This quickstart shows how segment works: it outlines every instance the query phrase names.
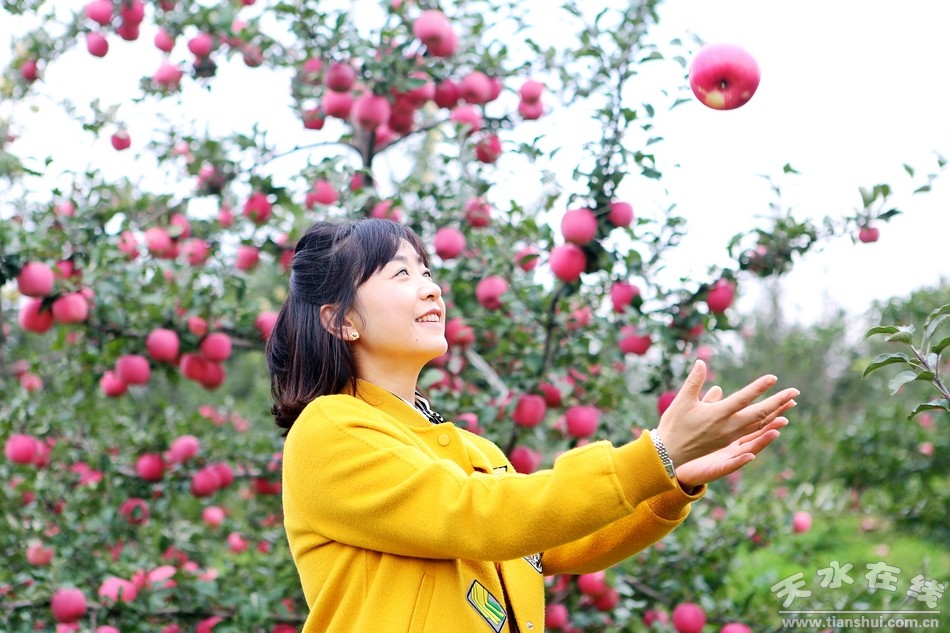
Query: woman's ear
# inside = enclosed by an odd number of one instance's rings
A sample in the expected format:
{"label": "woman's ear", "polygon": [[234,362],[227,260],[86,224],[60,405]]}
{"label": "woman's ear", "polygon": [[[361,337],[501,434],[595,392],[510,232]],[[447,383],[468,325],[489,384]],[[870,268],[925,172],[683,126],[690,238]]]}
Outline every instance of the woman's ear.
{"label": "woman's ear", "polygon": [[338,308],[334,305],[326,304],[320,307],[320,321],[324,329],[332,335],[347,341],[356,341],[359,337],[359,332],[349,317],[345,319],[341,329],[337,324]]}

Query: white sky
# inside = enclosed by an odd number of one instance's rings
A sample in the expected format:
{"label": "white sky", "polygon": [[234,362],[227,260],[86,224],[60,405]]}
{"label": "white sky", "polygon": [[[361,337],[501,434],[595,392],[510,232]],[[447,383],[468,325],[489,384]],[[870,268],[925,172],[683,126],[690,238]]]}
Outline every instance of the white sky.
{"label": "white sky", "polygon": [[[801,260],[784,282],[786,315],[789,320],[814,321],[835,305],[859,314],[875,299],[884,299],[950,277],[950,184],[940,177],[932,194],[910,195],[926,173],[935,169],[934,150],[950,158],[950,89],[946,84],[946,60],[950,58],[950,42],[945,33],[950,20],[950,3],[934,0],[905,3],[854,0],[775,2],[748,0],[670,0],[661,7],[661,21],[651,38],[660,43],[694,34],[709,42],[730,42],[745,47],[757,58],[763,74],[758,92],[746,106],[731,112],[712,111],[692,100],[657,121],[665,141],[652,147],[665,162],[662,184],[669,196],[643,198],[648,188],[632,176],[620,191],[640,213],[649,215],[673,202],[688,221],[689,235],[670,261],[671,274],[707,279],[707,267],[725,265],[725,245],[733,234],[757,225],[756,215],[766,214],[773,198],[760,173],[779,177],[782,165],[789,163],[802,174],[778,179],[783,188],[783,203],[803,217],[841,216],[860,206],[857,186],[887,182],[895,189],[894,205],[907,213],[881,227],[881,240],[874,244],[854,244],[846,237]],[[309,139],[285,107],[286,80],[267,71],[255,73],[250,87],[240,63],[221,67],[212,92],[186,87],[186,96],[200,114],[211,112],[213,123],[247,131],[247,121],[267,121],[285,133],[288,146]],[[45,85],[65,87],[78,104],[98,95],[106,107],[134,90],[140,76],[153,72],[162,56],[151,44],[151,32],[143,31],[142,40],[132,45],[110,37],[112,49],[105,59],[93,59],[82,49],[63,58],[46,72]],[[22,136],[11,149],[19,153],[77,148],[76,167],[92,160],[104,166],[117,158],[106,138],[89,148],[90,137],[74,130],[48,106],[34,115],[18,110],[16,131]],[[535,124],[567,147],[579,145],[595,133],[565,110]],[[155,121],[136,119],[132,106],[123,106],[119,113],[130,124],[133,140],[146,140]],[[5,45],[17,23],[0,23],[0,66],[8,64],[11,52]],[[758,295],[754,283],[744,287],[739,308],[752,308]],[[685,81],[685,71],[658,77],[657,90]],[[912,181],[900,166],[907,162],[919,170]],[[10,116],[10,104],[0,104],[0,117]],[[508,181],[524,186],[517,173]],[[642,101],[652,101],[648,86]],[[127,166],[127,154],[117,164]]]}

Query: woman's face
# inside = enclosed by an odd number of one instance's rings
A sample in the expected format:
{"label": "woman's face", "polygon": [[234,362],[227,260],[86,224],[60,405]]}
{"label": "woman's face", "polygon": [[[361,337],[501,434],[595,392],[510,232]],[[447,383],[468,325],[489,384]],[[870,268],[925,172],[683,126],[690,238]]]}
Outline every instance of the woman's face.
{"label": "woman's face", "polygon": [[358,288],[354,308],[348,316],[359,336],[354,344],[361,373],[376,373],[380,371],[418,371],[424,364],[446,352],[447,344],[445,337],[445,307],[440,288],[432,279],[430,272],[410,243],[402,239],[397,255]]}

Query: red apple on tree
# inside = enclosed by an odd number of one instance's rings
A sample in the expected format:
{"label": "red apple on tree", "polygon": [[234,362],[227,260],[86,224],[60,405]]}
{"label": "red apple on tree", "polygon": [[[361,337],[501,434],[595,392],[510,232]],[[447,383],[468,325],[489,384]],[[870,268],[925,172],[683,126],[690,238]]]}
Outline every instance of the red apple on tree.
{"label": "red apple on tree", "polygon": [[518,399],[512,417],[516,425],[523,427],[532,428],[537,426],[543,421],[546,411],[546,403],[542,396],[530,394],[523,394]]}
{"label": "red apple on tree", "polygon": [[744,48],[730,44],[711,44],[703,47],[695,56],[690,66],[689,75],[689,84],[697,99],[708,107],[719,110],[728,110],[740,107],[749,101],[757,89],[760,79],[760,72],[757,62]]}
{"label": "red apple on tree", "polygon": [[87,602],[84,594],[80,589],[74,588],[61,588],[56,590],[52,598],[51,605],[51,610],[53,617],[58,623],[65,624],[69,624],[77,621],[83,617],[87,611]]}
{"label": "red apple on tree", "polygon": [[863,243],[872,243],[878,241],[880,233],[879,228],[867,225],[860,228],[858,238]]}
{"label": "red apple on tree", "polygon": [[158,453],[147,453],[142,455],[136,460],[135,467],[136,472],[140,478],[146,481],[154,482],[159,481],[163,478],[165,470],[165,464],[163,458]]}
{"label": "red apple on tree", "polygon": [[30,464],[36,456],[38,440],[33,436],[25,434],[13,434],[6,439],[4,451],[7,459],[13,463],[23,465]]}
{"label": "red apple on tree", "polygon": [[476,297],[479,303],[488,310],[496,310],[501,308],[503,304],[500,297],[508,290],[508,282],[499,276],[491,275],[482,279],[476,286]]}
{"label": "red apple on tree", "polygon": [[545,628],[552,630],[562,630],[569,621],[569,613],[567,608],[564,604],[558,603],[549,603],[545,608]]}
{"label": "red apple on tree", "polygon": [[150,380],[151,371],[148,360],[144,356],[133,354],[121,356],[117,361],[116,366],[116,375],[120,380],[129,385],[140,385],[145,384]]}
{"label": "red apple on tree", "polygon": [[364,93],[353,102],[351,113],[353,118],[357,125],[365,130],[371,131],[376,129],[380,126],[389,121],[392,113],[391,107],[386,97],[369,93]]}
{"label": "red apple on tree", "polygon": [[87,51],[92,55],[100,58],[105,56],[109,49],[108,41],[106,40],[105,36],[98,32],[93,31],[86,34],[86,43]]}
{"label": "red apple on tree", "polygon": [[150,332],[146,338],[146,349],[153,360],[160,362],[177,363],[180,345],[179,335],[174,331],[164,328],[156,328]]}
{"label": "red apple on tree", "polygon": [[596,234],[597,228],[597,220],[595,215],[590,209],[584,208],[580,208],[567,211],[562,218],[560,227],[562,234],[567,242],[573,243],[581,246],[590,242]]}
{"label": "red apple on tree", "polygon": [[606,575],[604,571],[598,571],[585,574],[582,574],[577,577],[577,582],[578,588],[585,596],[596,597],[604,595],[607,591],[609,587],[606,580]]}
{"label": "red apple on tree", "polygon": [[647,333],[645,334],[640,332],[633,326],[626,325],[622,327],[620,331],[620,337],[618,341],[618,346],[621,351],[626,354],[644,355],[648,351],[652,344],[652,337]]}
{"label": "red apple on tree", "polygon": [[721,628],[720,633],[754,633],[751,627],[745,624],[737,622],[731,622],[727,623]]}
{"label": "red apple on tree", "polygon": [[634,213],[632,205],[626,202],[618,201],[610,203],[608,218],[609,222],[618,227],[628,227],[632,222],[634,218]]}
{"label": "red apple on tree", "polygon": [[706,302],[710,312],[716,314],[723,314],[731,305],[735,296],[735,287],[734,283],[726,279],[720,279],[714,283],[707,293]]}
{"label": "red apple on tree", "polygon": [[53,548],[49,548],[38,542],[32,542],[27,546],[26,555],[27,561],[30,565],[40,567],[49,566],[55,553]]}
{"label": "red apple on tree", "polygon": [[52,291],[54,283],[54,274],[51,268],[43,262],[29,262],[22,267],[17,277],[17,284],[19,292],[25,296],[34,297],[44,297],[49,295]]}
{"label": "red apple on tree", "polygon": [[509,456],[509,461],[518,473],[527,474],[535,472],[541,464],[542,460],[542,456],[535,450],[523,445],[519,445],[513,448]]}
{"label": "red apple on tree", "polygon": [[48,309],[42,309],[42,300],[37,298],[28,300],[22,304],[18,316],[18,322],[23,330],[36,333],[44,333],[53,327],[54,321],[52,312]]}
{"label": "red apple on tree", "polygon": [[450,260],[456,258],[462,254],[466,246],[466,240],[464,234],[460,231],[452,227],[442,227],[436,231],[433,242],[435,252],[442,260]]}
{"label": "red apple on tree", "polygon": [[110,397],[118,397],[124,395],[127,391],[127,383],[121,380],[114,371],[109,370],[104,373],[99,382],[100,389],[105,396]]}
{"label": "red apple on tree", "polygon": [[568,283],[578,280],[586,268],[587,262],[586,256],[582,250],[575,244],[568,243],[554,247],[551,252],[549,258],[549,262],[553,273],[561,280]]}
{"label": "red apple on tree", "polygon": [[621,280],[613,283],[610,290],[610,296],[614,312],[620,313],[624,312],[626,307],[630,305],[640,296],[641,292],[639,287],[627,281]]}
{"label": "red apple on tree", "polygon": [[568,434],[576,438],[587,438],[592,436],[596,431],[599,423],[601,412],[596,406],[576,405],[569,407],[565,413],[566,425]]}
{"label": "red apple on tree", "polygon": [[677,633],[700,633],[705,625],[706,619],[705,611],[697,604],[689,602],[685,602],[677,605],[672,612],[672,622]]}
{"label": "red apple on tree", "polygon": [[794,533],[803,533],[809,531],[812,526],[812,515],[807,511],[796,511],[793,516],[792,527]]}
{"label": "red apple on tree", "polygon": [[222,362],[230,358],[232,351],[232,342],[230,337],[226,333],[218,332],[210,334],[202,340],[199,346],[201,354],[207,359],[216,362]]}

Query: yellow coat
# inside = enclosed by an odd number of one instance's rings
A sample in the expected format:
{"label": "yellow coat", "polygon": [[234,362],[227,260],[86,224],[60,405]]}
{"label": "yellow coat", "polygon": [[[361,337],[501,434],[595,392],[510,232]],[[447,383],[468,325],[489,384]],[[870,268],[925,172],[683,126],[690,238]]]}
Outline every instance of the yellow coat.
{"label": "yellow coat", "polygon": [[690,503],[704,492],[689,496],[667,475],[648,436],[618,448],[604,441],[564,452],[550,469],[527,475],[516,473],[501,450],[489,441],[446,422],[435,426],[405,401],[370,383],[361,380],[356,395],[320,396],[307,406],[286,436],[283,461],[283,498],[285,529],[310,612],[302,633],[463,633],[542,632],[544,627],[544,576],[602,570],[659,540],[686,518]]}

